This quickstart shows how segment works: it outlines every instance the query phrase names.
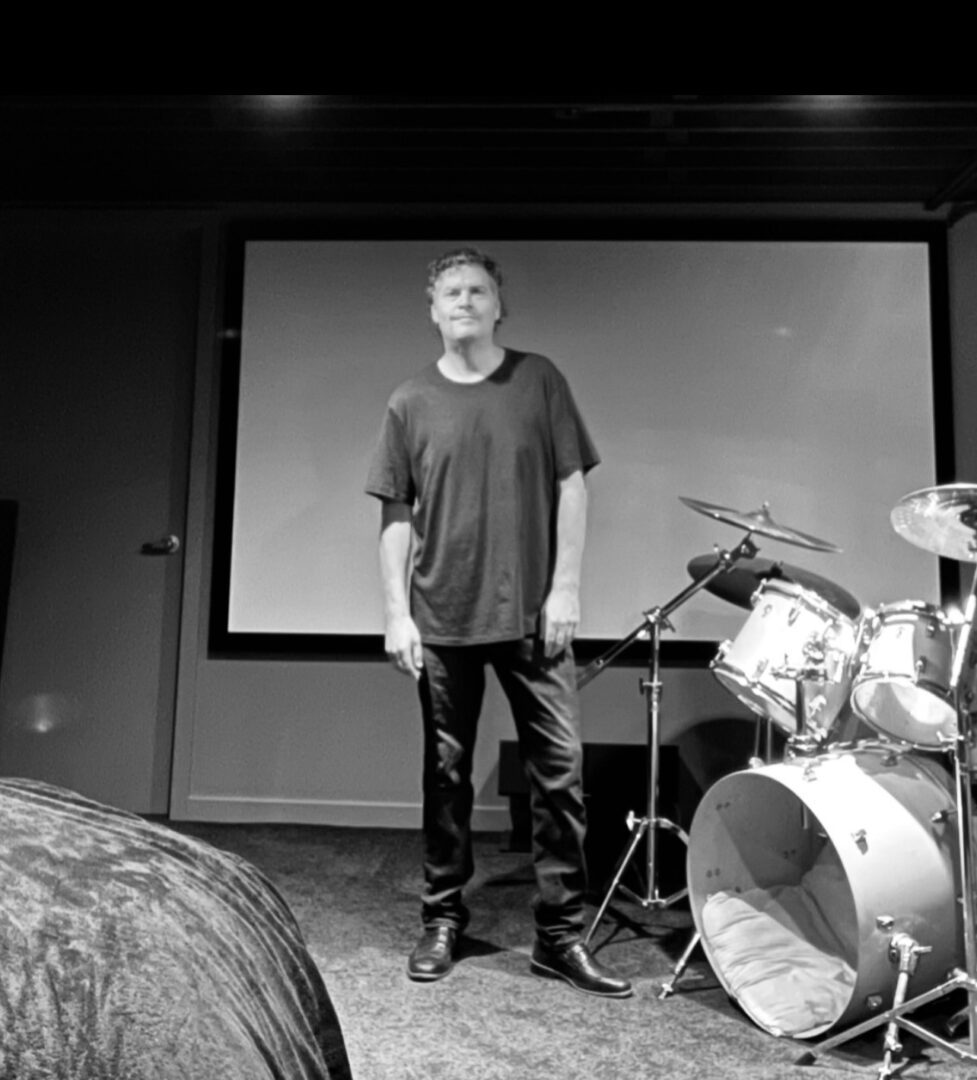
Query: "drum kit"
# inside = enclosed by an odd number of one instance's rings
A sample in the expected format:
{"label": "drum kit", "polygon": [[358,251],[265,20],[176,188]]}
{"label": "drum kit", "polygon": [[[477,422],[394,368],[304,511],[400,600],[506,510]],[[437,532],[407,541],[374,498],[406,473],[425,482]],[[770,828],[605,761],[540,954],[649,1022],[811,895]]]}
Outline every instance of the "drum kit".
{"label": "drum kit", "polygon": [[[891,1076],[902,1051],[899,1031],[906,1031],[962,1060],[977,1062],[977,931],[975,925],[973,826],[973,712],[977,711],[977,638],[971,642],[977,596],[976,572],[963,614],[954,618],[937,606],[916,599],[884,604],[872,612],[837,584],[798,567],[758,559],[755,535],[818,552],[839,552],[833,544],[774,522],[767,507],[746,513],[682,497],[685,506],[747,533],[734,549],[692,559],[687,568],[694,582],[666,604],[644,613],[643,624],[582,672],[577,685],[584,685],[639,636],[650,637],[649,678],[642,683],[648,706],[648,803],[646,815],[627,818],[632,835],[587,936],[588,942],[617,890],[645,907],[662,908],[688,895],[695,931],[660,995],[670,995],[695,949],[700,944],[720,984],[754,1022],[772,1034],[806,1039],[840,1031],[807,1050],[798,1063],[810,1064],[824,1051],[886,1024],[881,1077]],[[701,589],[749,610],[736,638],[723,642],[709,667],[722,685],[767,726],[767,758],[755,754],[746,767],[719,779],[702,797],[687,833],[657,812],[661,696],[660,636],[670,614]],[[949,484],[913,492],[900,499],[889,517],[901,538],[939,557],[977,564],[977,485]],[[687,844],[686,888],[666,898],[658,894],[656,833],[665,827]],[[967,1002],[948,1022],[946,1039],[912,1017],[919,1008],[960,991]],[[628,890],[621,878],[644,838],[646,842],[645,893]],[[770,729],[784,737],[782,759],[772,760]],[[969,1025],[969,1048],[950,1039],[965,1022]]]}

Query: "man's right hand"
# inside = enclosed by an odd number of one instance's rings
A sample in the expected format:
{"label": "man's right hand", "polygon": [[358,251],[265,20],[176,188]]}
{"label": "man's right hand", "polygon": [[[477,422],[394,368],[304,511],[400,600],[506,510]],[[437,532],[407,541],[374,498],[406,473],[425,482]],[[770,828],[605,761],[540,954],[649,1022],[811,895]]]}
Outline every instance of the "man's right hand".
{"label": "man's right hand", "polygon": [[388,620],[385,635],[385,649],[387,657],[396,669],[402,673],[412,675],[416,681],[420,678],[423,665],[423,658],[420,634],[412,618],[406,614]]}

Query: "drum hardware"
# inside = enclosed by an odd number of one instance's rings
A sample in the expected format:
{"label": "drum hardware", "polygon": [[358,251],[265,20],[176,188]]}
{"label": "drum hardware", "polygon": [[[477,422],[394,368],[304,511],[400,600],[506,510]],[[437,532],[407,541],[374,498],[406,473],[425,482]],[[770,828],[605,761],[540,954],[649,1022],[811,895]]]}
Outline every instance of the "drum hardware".
{"label": "drum hardware", "polygon": [[772,669],[771,674],[778,678],[793,681],[795,688],[795,730],[787,739],[786,753],[791,756],[817,754],[828,744],[830,730],[819,725],[814,720],[831,704],[822,689],[812,696],[808,697],[808,685],[822,687],[830,681],[826,663],[828,651],[823,640],[811,639],[802,645],[802,657],[807,666],[791,667],[786,656],[783,665]]}
{"label": "drum hardware", "polygon": [[[893,1058],[901,1053],[900,1028],[962,1061],[977,1062],[977,921],[973,835],[972,757],[973,719],[968,707],[968,689],[961,682],[977,608],[977,572],[974,572],[948,679],[948,698],[953,703],[955,724],[952,737],[941,731],[940,742],[952,743],[954,767],[954,806],[938,812],[932,820],[945,823],[955,816],[960,895],[957,899],[962,916],[965,967],[952,967],[944,982],[907,1001],[905,995],[910,977],[916,973],[916,959],[926,949],[893,936],[889,951],[899,958],[899,975],[892,1007],[871,1019],[817,1045],[801,1056],[797,1064],[810,1064],[822,1053],[886,1023],[885,1056],[879,1075],[881,1079],[893,1075]],[[937,555],[977,563],[977,485],[953,484],[910,493],[898,503],[891,513],[892,526],[903,538]],[[911,1018],[912,1012],[959,990],[966,991],[967,1003],[947,1025],[950,1035],[965,1022],[968,1027],[968,1048],[961,1048]]]}
{"label": "drum hardware", "polygon": [[[904,1003],[909,979],[915,973],[920,955],[932,953],[932,946],[921,946],[908,934],[898,933],[890,940],[889,957],[892,962],[897,963],[899,972],[894,998],[894,1006],[898,1007]],[[901,1056],[903,1047],[899,1039],[899,1026],[894,1020],[888,1023],[884,1042],[885,1054],[880,1076],[891,1076],[894,1056]]]}
{"label": "drum hardware", "polygon": [[785,759],[805,758],[815,756],[822,752],[824,748],[824,740],[822,734],[810,734],[808,735],[796,735],[789,738],[785,747]]}
{"label": "drum hardware", "polygon": [[757,715],[755,726],[754,744],[753,753],[748,761],[748,767],[758,767],[771,761],[773,757],[774,738],[774,724],[770,718]]}
{"label": "drum hardware", "polygon": [[[660,895],[658,887],[658,829],[669,829],[687,844],[687,837],[682,827],[658,814],[658,790],[660,747],[660,725],[662,686],[660,666],[661,634],[663,627],[672,628],[667,617],[717,576],[728,571],[739,559],[754,557],[758,548],[747,534],[732,551],[718,551],[712,568],[698,581],[686,587],[665,604],[644,612],[644,620],[628,635],[583,670],[577,681],[578,688],[585,686],[633,641],[650,633],[649,676],[640,682],[646,703],[647,735],[647,804],[645,816],[639,818],[633,812],[628,815],[627,824],[632,836],[617,865],[610,884],[584,939],[585,945],[589,943],[614,894],[619,890],[644,908],[666,908],[687,895],[685,887],[666,897]],[[640,895],[622,883],[623,876],[643,840],[646,844],[645,891]]]}
{"label": "drum hardware", "polygon": [[801,775],[803,780],[809,783],[814,781],[817,777],[817,766],[818,762],[813,760],[806,763]]}
{"label": "drum hardware", "polygon": [[[714,594],[755,612],[768,582],[778,581],[795,590],[799,588],[819,597],[824,594],[855,616],[861,609],[860,604],[847,592],[826,579],[794,567],[748,557],[748,561],[729,567],[722,577],[712,572],[708,556],[699,556],[688,563],[688,572],[698,584]],[[744,514],[728,508],[680,497],[682,502],[694,510],[718,520],[776,539],[814,550],[839,553],[842,549],[828,542],[776,524],[769,515],[769,504],[765,502],[761,509]],[[772,760],[774,718],[768,709],[758,706],[756,699],[761,678],[768,666],[768,659],[761,658],[746,681],[752,689],[751,697],[740,697],[757,715],[755,748],[747,766],[755,770]],[[701,939],[701,933],[695,930],[668,978],[660,988],[658,999],[666,999],[674,990]],[[794,718],[792,735],[796,737],[802,726],[806,706],[803,687],[797,684],[794,697]],[[787,625],[793,628],[802,612],[796,606],[787,613]],[[732,643],[724,642],[711,666],[724,659]],[[765,729],[765,760],[760,754],[761,733]],[[730,677],[736,681],[735,671]]]}
{"label": "drum hardware", "polygon": [[[775,523],[770,516],[767,503],[759,510],[745,514],[680,496],[681,501],[695,511],[745,529],[746,534],[732,551],[717,549],[710,565],[701,567],[695,581],[677,594],[665,604],[646,611],[642,623],[581,672],[576,684],[580,689],[598,675],[633,642],[640,638],[651,637],[648,677],[640,683],[646,702],[647,727],[648,803],[644,817],[628,814],[628,825],[633,835],[621,856],[609,886],[584,939],[588,945],[617,890],[644,908],[666,908],[687,895],[686,887],[665,898],[659,894],[657,879],[657,833],[660,828],[669,829],[687,844],[687,835],[677,824],[659,815],[657,806],[660,747],[660,723],[662,688],[660,669],[661,631],[671,627],[667,617],[694,595],[731,571],[741,560],[753,560],[759,551],[751,536],[756,533],[818,551],[840,551],[834,545]],[[642,840],[646,841],[645,890],[640,894],[621,883],[624,873],[637,852]]]}

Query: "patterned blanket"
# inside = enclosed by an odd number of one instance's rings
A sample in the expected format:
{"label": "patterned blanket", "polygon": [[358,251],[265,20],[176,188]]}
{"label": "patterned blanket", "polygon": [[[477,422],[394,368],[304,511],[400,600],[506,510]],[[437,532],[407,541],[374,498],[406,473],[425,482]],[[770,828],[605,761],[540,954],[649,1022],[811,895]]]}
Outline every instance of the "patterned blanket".
{"label": "patterned blanket", "polygon": [[238,857],[65,790],[33,781],[0,779],[0,1080],[329,1080],[343,1080],[351,1076],[343,1036],[329,995],[286,903],[258,869]]}

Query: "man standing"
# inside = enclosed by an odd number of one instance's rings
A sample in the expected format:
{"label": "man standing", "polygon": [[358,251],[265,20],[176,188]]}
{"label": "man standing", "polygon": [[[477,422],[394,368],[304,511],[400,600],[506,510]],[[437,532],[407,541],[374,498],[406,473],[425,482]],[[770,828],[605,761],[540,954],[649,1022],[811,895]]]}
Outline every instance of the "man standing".
{"label": "man standing", "polygon": [[584,854],[585,818],[581,778],[582,751],[572,641],[579,619],[579,582],[585,534],[587,501],[584,475],[600,461],[562,375],[547,358],[498,346],[494,333],[504,314],[499,267],[488,255],[467,247],[446,254],[429,265],[430,314],[444,344],[440,358],[396,389],[389,400],[365,490],[381,500],[380,563],[385,609],[385,649],[393,665],[417,680],[424,728],[423,813],[425,890],[422,900],[423,933],[408,960],[408,975],[415,980],[436,980],[451,971],[458,939],[470,918],[461,893],[472,874],[472,760],[487,665],[491,665],[510,704],[531,793],[534,862],[538,889],[533,906],[537,932],[530,969],[538,975],[564,979],[581,991],[612,997],[630,996],[632,987],[599,964],[582,942],[586,877]]}

